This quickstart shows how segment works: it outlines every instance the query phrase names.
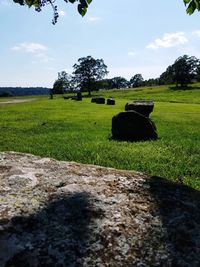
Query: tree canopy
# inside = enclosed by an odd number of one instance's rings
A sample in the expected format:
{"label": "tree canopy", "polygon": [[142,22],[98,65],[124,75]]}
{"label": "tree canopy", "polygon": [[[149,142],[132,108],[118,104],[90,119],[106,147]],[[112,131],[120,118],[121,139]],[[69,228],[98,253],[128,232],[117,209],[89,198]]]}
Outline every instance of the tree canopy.
{"label": "tree canopy", "polygon": [[135,74],[130,80],[130,86],[133,87],[138,87],[142,86],[144,80],[141,74]]}
{"label": "tree canopy", "polygon": [[[40,12],[45,6],[49,4],[52,6],[53,12],[53,18],[52,23],[54,24],[56,23],[59,16],[57,9],[57,5],[56,4],[58,0],[13,0],[14,2],[19,4],[23,6],[25,5],[29,7],[34,7],[36,11]],[[77,9],[80,15],[81,14],[83,16],[86,14],[88,6],[93,1],[91,0],[60,0],[68,3],[73,3],[71,4],[77,3]],[[182,0],[184,3],[186,8],[186,12],[191,15],[196,10],[200,11],[200,0]]]}
{"label": "tree canopy", "polygon": [[87,90],[90,96],[91,94],[92,87],[95,83],[95,82],[101,79],[106,75],[108,74],[107,67],[104,63],[103,59],[95,59],[90,56],[86,56],[88,57],[83,57],[78,59],[78,63],[73,65],[74,71],[73,73],[74,77],[74,81],[77,85],[82,91]]}
{"label": "tree canopy", "polygon": [[186,7],[186,12],[191,15],[192,14],[193,14],[195,10],[196,10],[200,11],[200,0],[183,0]]}
{"label": "tree canopy", "polygon": [[168,84],[171,83],[176,83],[177,88],[179,84],[182,87],[184,87],[191,83],[194,78],[198,79],[199,70],[200,66],[200,60],[193,56],[184,55],[180,57],[176,59],[176,60],[172,65],[167,68],[165,72],[161,74],[160,78],[161,84],[164,83]]}
{"label": "tree canopy", "polygon": [[[53,12],[53,16],[52,23],[54,24],[56,23],[59,16],[56,3],[57,0],[13,0],[14,2],[19,4],[23,6],[34,7],[36,11],[40,12],[45,6],[50,4],[52,6]],[[88,6],[93,1],[91,0],[62,0],[65,1],[67,3],[73,3],[71,4],[77,3],[77,9],[80,15],[84,16],[86,14]]]}

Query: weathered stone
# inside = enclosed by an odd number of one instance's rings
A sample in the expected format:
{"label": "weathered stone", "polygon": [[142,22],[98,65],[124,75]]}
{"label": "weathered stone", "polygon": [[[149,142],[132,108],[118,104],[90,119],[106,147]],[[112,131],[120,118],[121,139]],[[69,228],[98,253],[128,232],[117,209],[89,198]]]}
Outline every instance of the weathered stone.
{"label": "weathered stone", "polygon": [[0,154],[0,267],[66,267],[73,266],[94,267],[155,266],[169,267],[180,266],[200,266],[200,193],[185,186],[168,181],[158,177],[149,177],[143,173],[119,170],[97,166],[81,164],[73,162],[65,162],[47,158],[42,158],[28,154],[9,152]]}
{"label": "weathered stone", "polygon": [[156,131],[155,125],[152,121],[151,119],[146,117],[141,114],[134,111],[128,111],[126,112],[122,112],[118,114],[112,118],[112,135],[113,139],[116,139],[130,141],[149,140],[158,138]]}
{"label": "weathered stone", "polygon": [[107,101],[107,105],[115,105],[115,100],[112,98],[108,98]]}
{"label": "weathered stone", "polygon": [[134,102],[127,103],[125,106],[125,111],[127,111],[132,110],[137,112],[147,117],[149,117],[149,114],[153,111],[154,105],[153,101],[132,101]]}

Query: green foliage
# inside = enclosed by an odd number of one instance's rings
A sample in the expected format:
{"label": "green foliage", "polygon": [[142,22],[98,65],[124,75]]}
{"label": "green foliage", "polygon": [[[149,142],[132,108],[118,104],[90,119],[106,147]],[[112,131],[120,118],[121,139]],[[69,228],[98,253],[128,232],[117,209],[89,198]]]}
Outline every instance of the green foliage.
{"label": "green foliage", "polygon": [[[55,2],[58,0],[14,0],[12,1],[21,5],[26,5],[29,7],[35,7],[35,10],[39,12],[47,5],[49,4],[52,6],[53,12],[53,18],[52,23],[54,24],[56,23],[59,16]],[[78,3],[77,8],[78,11],[81,16],[83,16],[86,14],[89,4],[91,4],[92,0],[63,0],[67,3],[69,2],[73,4],[77,2]],[[191,15],[196,10],[200,11],[200,0],[183,0],[184,3],[186,7],[186,12]]]}
{"label": "green foliage", "polygon": [[[49,4],[52,6],[53,12],[53,18],[52,23],[54,24],[56,23],[59,16],[57,9],[57,7],[55,4],[56,0],[13,0],[14,2],[19,4],[22,5],[27,5],[30,9],[30,7],[34,7],[36,11],[40,12],[45,6]],[[67,3],[69,2],[73,4],[77,2],[78,3],[77,8],[78,11],[81,16],[83,16],[86,14],[88,6],[93,1],[91,0],[63,0]]]}
{"label": "green foliage", "polygon": [[14,95],[10,92],[8,91],[7,91],[2,91],[4,92],[0,92],[0,97],[10,97]]}
{"label": "green foliage", "polygon": [[73,91],[74,87],[74,81],[72,75],[69,74],[64,71],[60,71],[62,72],[58,72],[58,80],[62,80],[63,84],[63,90],[66,91]]}
{"label": "green foliage", "polygon": [[[131,170],[142,171],[150,175],[155,175],[175,180],[179,176],[183,177],[185,183],[194,187],[200,189],[199,172],[200,138],[199,140],[200,124],[200,112],[199,108],[200,100],[200,89],[193,89],[186,91],[172,91],[166,86],[146,88],[140,88],[132,90],[123,90],[101,91],[101,95],[107,97],[111,95],[115,98],[116,102],[114,106],[92,104],[90,99],[85,98],[80,102],[68,100],[64,100],[59,96],[54,97],[53,102],[44,97],[34,97],[38,100],[21,104],[5,105],[0,105],[1,118],[0,123],[0,151],[16,151],[32,153],[37,155],[51,157],[61,160],[73,161]],[[159,139],[155,141],[145,142],[120,142],[109,140],[111,132],[111,119],[114,115],[123,110],[127,100],[136,100],[138,99],[151,99],[155,101],[155,107],[151,117],[155,121],[158,131]]]}
{"label": "green foliage", "polygon": [[177,59],[176,60],[173,65],[169,66],[168,67],[165,72],[161,74],[160,79],[159,79],[161,84],[177,83],[176,84],[177,88],[179,84],[183,87],[189,85],[187,84],[191,83],[194,78],[198,78],[198,74],[200,71],[200,60],[193,56],[183,55],[185,56],[182,56]]}
{"label": "green foliage", "polygon": [[142,75],[140,74],[135,74],[130,80],[130,86],[133,87],[138,87],[142,86],[144,80],[143,79]]}
{"label": "green foliage", "polygon": [[58,79],[54,82],[53,89],[53,94],[63,94],[64,93],[65,85],[64,81],[62,79]]}
{"label": "green foliage", "polygon": [[185,5],[187,8],[186,7],[186,12],[190,15],[194,13],[195,9],[196,10],[200,11],[200,0],[183,0]]}
{"label": "green foliage", "polygon": [[125,88],[129,87],[129,82],[124,78],[120,76],[116,77],[115,77],[111,79],[111,88],[117,88],[117,89],[121,88]]}

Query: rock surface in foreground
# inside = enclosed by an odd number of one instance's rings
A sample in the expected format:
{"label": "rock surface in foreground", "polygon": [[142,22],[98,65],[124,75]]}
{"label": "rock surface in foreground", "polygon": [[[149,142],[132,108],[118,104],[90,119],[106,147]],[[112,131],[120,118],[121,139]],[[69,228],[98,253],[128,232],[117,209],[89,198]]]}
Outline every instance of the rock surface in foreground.
{"label": "rock surface in foreground", "polygon": [[157,177],[148,177],[142,173],[123,171],[96,166],[79,164],[72,162],[61,162],[47,158],[42,158],[27,154],[15,153],[0,153],[0,267],[58,267],[87,266],[92,267],[117,266],[200,266],[200,196],[199,192],[184,186],[172,183]]}

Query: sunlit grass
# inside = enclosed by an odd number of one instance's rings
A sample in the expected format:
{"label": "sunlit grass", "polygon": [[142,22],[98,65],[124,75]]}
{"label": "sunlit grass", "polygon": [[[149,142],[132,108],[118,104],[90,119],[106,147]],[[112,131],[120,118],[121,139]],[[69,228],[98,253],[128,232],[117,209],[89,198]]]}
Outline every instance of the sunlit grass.
{"label": "sunlit grass", "polygon": [[[135,91],[131,90],[126,93],[113,91],[99,92],[99,94],[108,96],[113,95],[116,100],[116,106],[99,105],[90,102],[90,98],[84,98],[82,102],[78,102],[71,100],[65,100],[60,97],[55,97],[51,100],[44,96],[28,103],[7,105],[0,105],[0,151],[18,151],[31,153],[42,156],[52,157],[60,160],[75,161],[131,170],[141,171],[151,175],[155,175],[164,177],[175,180],[178,177],[183,177],[185,183],[194,187],[200,189],[199,171],[200,153],[200,104],[200,90],[195,90],[180,92],[172,92],[164,93],[169,90],[165,88],[159,88],[159,93],[155,94],[145,94],[150,90],[145,88],[144,91]],[[140,98],[147,99],[153,99],[155,102],[155,107],[151,118],[155,121],[158,131],[159,139],[155,141],[137,142],[120,142],[111,140],[111,122],[112,116],[124,110],[124,107],[127,101]],[[176,94],[174,99],[171,98],[171,94]],[[178,103],[169,102],[172,100]]]}

